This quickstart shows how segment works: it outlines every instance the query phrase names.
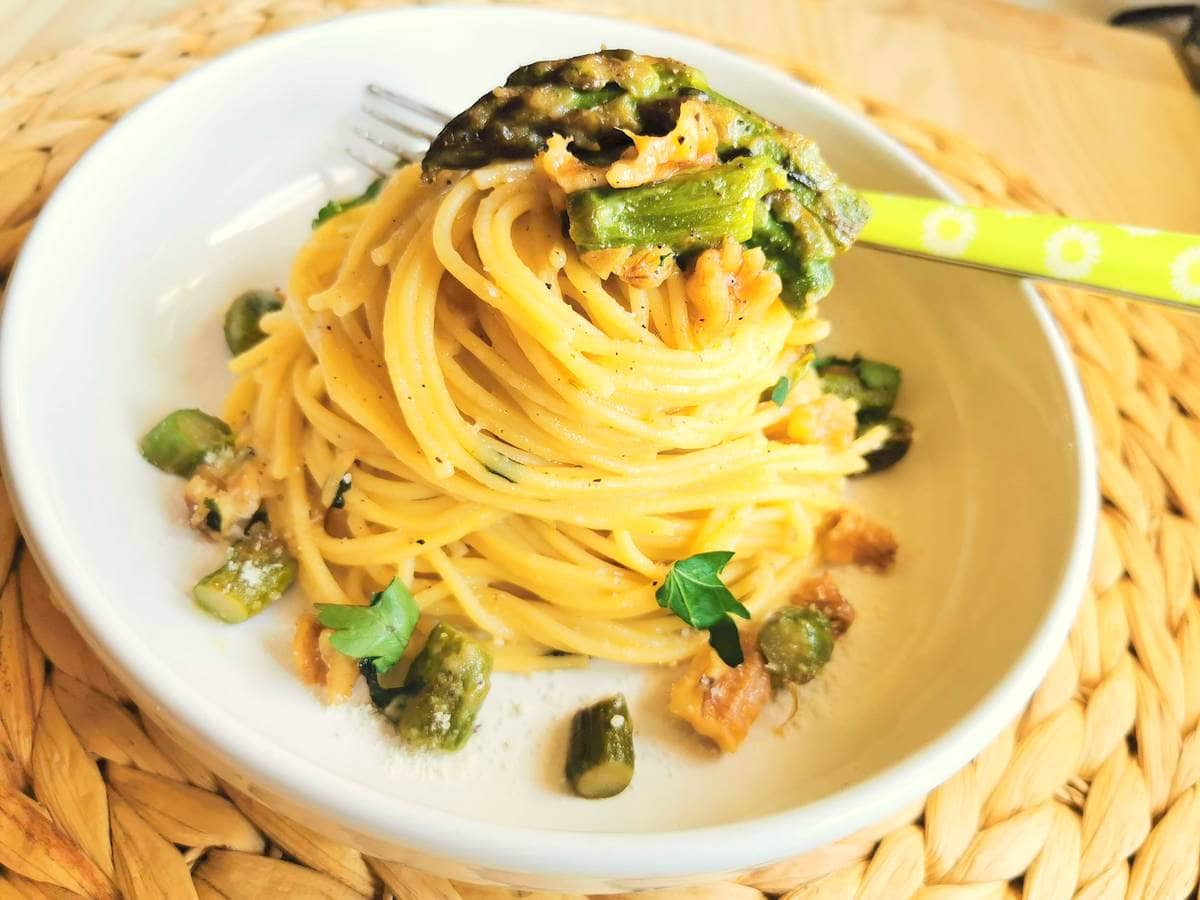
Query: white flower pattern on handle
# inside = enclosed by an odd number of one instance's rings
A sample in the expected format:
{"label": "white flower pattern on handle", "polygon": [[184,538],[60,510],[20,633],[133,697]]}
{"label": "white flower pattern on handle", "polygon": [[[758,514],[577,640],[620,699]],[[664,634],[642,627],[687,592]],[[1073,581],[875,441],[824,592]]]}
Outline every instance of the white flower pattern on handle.
{"label": "white flower pattern on handle", "polygon": [[1200,313],[1200,235],[1111,223],[1082,221],[1049,215],[1022,215],[1020,210],[963,207],[937,200],[864,191],[864,197],[875,211],[859,238],[868,245],[1035,278],[1048,279],[1190,307]]}
{"label": "white flower pattern on handle", "polygon": [[1119,229],[1132,237],[1150,237],[1161,233],[1160,229],[1137,226],[1121,225]]}
{"label": "white flower pattern on handle", "polygon": [[922,222],[922,242],[925,249],[932,253],[949,257],[960,257],[965,254],[976,234],[978,222],[975,214],[969,210],[952,206],[942,206],[929,213]]}
{"label": "white flower pattern on handle", "polygon": [[1100,238],[1097,234],[1078,225],[1069,225],[1053,233],[1044,243],[1046,270],[1055,277],[1066,279],[1082,278],[1088,275],[1100,260],[1102,254]]}
{"label": "white flower pattern on handle", "polygon": [[1200,245],[1185,250],[1179,254],[1171,264],[1171,283],[1172,287],[1182,299],[1190,301],[1200,301]]}

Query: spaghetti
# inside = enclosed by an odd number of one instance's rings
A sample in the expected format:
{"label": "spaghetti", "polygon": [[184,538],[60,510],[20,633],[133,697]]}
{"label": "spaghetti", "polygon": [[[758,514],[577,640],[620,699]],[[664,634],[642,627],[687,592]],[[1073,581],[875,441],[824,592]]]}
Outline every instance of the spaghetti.
{"label": "spaghetti", "polygon": [[[636,664],[669,663],[693,656],[706,640],[656,603],[655,592],[674,561],[714,548],[736,551],[723,580],[757,620],[783,604],[809,572],[817,531],[829,514],[843,506],[844,477],[863,470],[882,436],[827,427],[843,402],[826,394],[808,363],[810,346],[829,332],[812,304],[797,316],[780,302],[778,278],[767,295],[727,309],[719,328],[720,301],[704,302],[679,270],[650,287],[598,275],[562,230],[560,192],[536,161],[523,160],[424,179],[416,164],[395,172],[375,199],[317,227],[294,261],[284,307],[260,320],[267,338],[232,360],[237,379],[224,416],[265,465],[268,518],[297,560],[301,585],[314,602],[360,604],[397,576],[412,590],[425,622],[447,620],[490,639],[497,669],[526,670],[582,663],[588,656]],[[333,525],[327,513],[336,491],[345,507]],[[790,387],[785,399],[769,395],[782,376]]]}

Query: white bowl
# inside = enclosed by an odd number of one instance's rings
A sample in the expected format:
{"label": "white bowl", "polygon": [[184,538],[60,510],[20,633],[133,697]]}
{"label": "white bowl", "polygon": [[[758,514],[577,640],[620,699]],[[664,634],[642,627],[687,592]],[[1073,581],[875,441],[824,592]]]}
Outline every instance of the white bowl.
{"label": "white bowl", "polygon": [[[951,198],[949,189],[913,156],[861,119],[781,73],[690,39],[617,21],[515,8],[435,7],[354,16],[258,41],[185,77],[122,119],[66,177],[30,235],[9,287],[0,346],[0,408],[5,468],[25,533],[76,623],[145,707],[196,748],[217,771],[340,840],[453,877],[596,893],[730,875],[822,845],[909,804],[965,763],[1019,712],[1063,642],[1083,587],[1096,520],[1096,486],[1087,413],[1066,349],[1041,302],[1016,281],[857,249],[837,266],[838,285],[825,307],[835,323],[834,347],[883,357],[904,367],[903,412],[918,424],[918,442],[900,467],[855,485],[855,495],[898,533],[902,550],[893,575],[846,577],[861,615],[826,674],[804,690],[802,714],[782,738],[763,723],[740,753],[719,759],[664,712],[664,677],[605,665],[549,676],[497,678],[471,746],[446,760],[414,758],[361,706],[328,710],[293,677],[286,659],[291,620],[305,600],[293,595],[241,627],[222,626],[192,608],[186,590],[213,562],[215,552],[180,523],[179,481],[150,468],[136,453],[139,434],[168,409],[198,404],[216,410],[228,385],[218,320],[230,297],[247,286],[282,284],[291,255],[323,200],[358,187],[366,179],[342,154],[347,128],[369,80],[394,85],[447,110],[460,109],[523,62],[618,45],[679,58],[703,68],[717,88],[817,139],[841,174],[863,186]],[[596,803],[573,798],[560,786],[565,720],[579,702],[620,686],[632,696],[640,761],[634,784],[618,798]]]}

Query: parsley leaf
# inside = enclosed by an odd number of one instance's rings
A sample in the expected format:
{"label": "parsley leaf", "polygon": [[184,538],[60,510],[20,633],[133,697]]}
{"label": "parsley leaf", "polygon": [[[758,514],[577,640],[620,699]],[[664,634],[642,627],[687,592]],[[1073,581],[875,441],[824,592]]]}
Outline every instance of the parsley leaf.
{"label": "parsley leaf", "polygon": [[328,220],[342,213],[373,200],[378,195],[384,180],[382,176],[371,182],[361,195],[355,197],[329,200],[320,210],[312,222],[312,228],[317,228]]}
{"label": "parsley leaf", "polygon": [[770,394],[770,399],[777,407],[782,407],[790,391],[791,387],[790,379],[785,375],[779,378]]}
{"label": "parsley leaf", "polygon": [[661,607],[668,609],[693,628],[709,630],[709,643],[727,665],[735,666],[744,661],[736,627],[728,615],[732,614],[749,619],[751,614],[733,595],[718,577],[734,554],[730,551],[709,551],[675,562],[663,583],[656,592],[656,600]]}
{"label": "parsley leaf", "polygon": [[741,644],[738,630],[732,619],[725,617],[709,629],[709,644],[717,653],[721,660],[731,667],[740,666],[744,660],[744,655]]}
{"label": "parsley leaf", "polygon": [[400,659],[412,635],[420,613],[411,593],[398,578],[394,578],[384,590],[374,595],[369,606],[358,606],[338,604],[315,604],[318,622],[334,631],[331,641],[332,646],[342,654],[362,660],[371,659],[377,673],[385,673]]}

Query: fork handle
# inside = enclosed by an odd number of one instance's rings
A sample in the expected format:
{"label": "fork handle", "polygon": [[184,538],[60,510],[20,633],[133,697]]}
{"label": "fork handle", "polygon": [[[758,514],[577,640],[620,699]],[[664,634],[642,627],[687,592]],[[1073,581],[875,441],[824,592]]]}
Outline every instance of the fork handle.
{"label": "fork handle", "polygon": [[963,206],[933,200],[868,191],[863,193],[874,213],[860,236],[860,242],[874,247],[1026,277],[1063,282],[1171,304],[1200,311],[1200,236],[1196,235],[992,209]]}

